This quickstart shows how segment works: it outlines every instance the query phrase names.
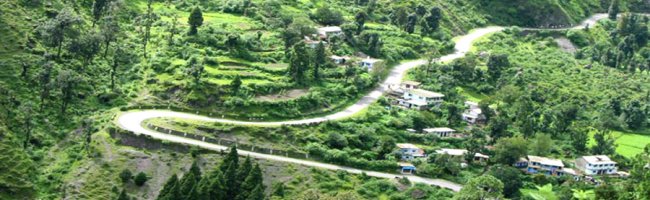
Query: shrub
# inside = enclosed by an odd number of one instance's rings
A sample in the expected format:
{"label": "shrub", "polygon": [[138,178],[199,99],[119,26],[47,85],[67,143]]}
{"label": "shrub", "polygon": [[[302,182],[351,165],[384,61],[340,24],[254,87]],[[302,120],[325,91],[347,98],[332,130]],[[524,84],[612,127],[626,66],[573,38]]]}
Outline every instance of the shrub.
{"label": "shrub", "polygon": [[119,176],[123,183],[125,183],[129,182],[132,178],[132,173],[129,169],[126,169],[122,170],[122,171]]}
{"label": "shrub", "polygon": [[140,172],[135,176],[134,181],[137,186],[141,186],[145,184],[148,179],[147,175],[143,172]]}

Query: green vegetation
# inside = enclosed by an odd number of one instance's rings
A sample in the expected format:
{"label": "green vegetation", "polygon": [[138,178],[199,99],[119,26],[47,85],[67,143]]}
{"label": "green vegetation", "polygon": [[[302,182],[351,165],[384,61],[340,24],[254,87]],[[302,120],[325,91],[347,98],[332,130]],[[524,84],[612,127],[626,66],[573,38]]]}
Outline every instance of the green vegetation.
{"label": "green vegetation", "polygon": [[[220,174],[245,189],[222,187],[230,199],[382,199],[452,198],[452,192],[424,185],[411,185],[408,180],[385,180],[263,161],[245,177],[234,169],[221,169],[220,164],[232,159],[194,149],[187,155],[174,151],[126,147],[109,134],[115,115],[128,106],[150,105],[177,107],[228,118],[262,121],[305,118],[335,112],[356,101],[379,82],[394,65],[405,60],[443,55],[453,50],[453,37],[486,25],[548,26],[574,24],[596,12],[605,12],[648,11],[650,6],[642,0],[598,1],[594,0],[574,1],[539,0],[533,1],[495,1],[473,0],[443,1],[420,0],[400,1],[377,0],[337,1],[232,0],[222,1],[98,0],[74,1],[8,0],[0,3],[0,91],[0,199],[154,199],[164,190],[190,198],[197,194],[214,193]],[[262,128],[199,123],[172,119],[154,119],[150,123],[209,136],[232,138],[269,147],[306,152],[327,162],[360,168],[394,172],[399,155],[394,148],[397,141],[414,143],[429,152],[439,148],[462,148],[495,156],[484,147],[517,135],[514,140],[534,143],[536,148],[525,151],[568,159],[591,152],[617,153],[626,157],[613,156],[631,175],[629,181],[612,182],[616,186],[595,188],[553,179],[523,180],[524,185],[482,176],[487,166],[471,163],[466,169],[461,166],[462,159],[438,156],[414,162],[422,176],[443,178],[465,184],[498,186],[503,182],[503,196],[517,198],[527,194],[514,194],[518,186],[530,190],[549,181],[558,197],[583,196],[590,190],[599,198],[625,189],[629,199],[647,199],[648,173],[641,170],[648,153],[643,147],[647,142],[648,73],[647,19],[624,15],[618,22],[606,21],[587,31],[570,31],[565,35],[580,48],[575,56],[561,51],[545,33],[523,36],[515,29],[492,36],[479,43],[474,54],[449,64],[431,63],[423,70],[411,71],[408,77],[423,83],[422,88],[446,94],[446,102],[439,107],[424,111],[400,110],[385,98],[352,119],[309,126]],[[489,123],[467,130],[460,119],[465,100],[480,101]],[[466,141],[407,133],[406,128],[420,129],[438,126],[452,127],[470,136]],[[333,25],[340,26],[344,35],[320,38],[314,28]],[[366,55],[384,60],[383,64],[369,71],[356,64]],[[339,66],[329,61],[329,55],[354,56],[348,64]],[[475,194],[499,197],[499,192],[465,191],[457,197],[473,198]],[[266,99],[257,97],[283,94],[289,91],[304,91],[289,98]],[[594,145],[587,145],[587,138],[594,132],[600,132]],[[493,175],[514,175],[508,170],[489,169]],[[168,177],[176,177],[178,185],[163,186]],[[218,136],[202,127],[222,131]],[[196,175],[197,167],[208,173]]]}

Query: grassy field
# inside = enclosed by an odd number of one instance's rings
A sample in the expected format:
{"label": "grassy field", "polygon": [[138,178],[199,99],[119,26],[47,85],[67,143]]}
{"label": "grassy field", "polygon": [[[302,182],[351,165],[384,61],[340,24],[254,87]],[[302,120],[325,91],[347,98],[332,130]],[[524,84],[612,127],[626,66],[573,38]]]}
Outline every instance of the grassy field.
{"label": "grassy field", "polygon": [[[650,144],[650,133],[644,132],[640,132],[636,133],[632,132],[612,131],[612,136],[616,139],[615,144],[617,145],[616,152],[626,157],[632,157],[642,152],[646,145]],[[588,143],[590,146],[595,145],[595,141],[593,140],[593,136],[594,132],[590,133],[591,138]]]}

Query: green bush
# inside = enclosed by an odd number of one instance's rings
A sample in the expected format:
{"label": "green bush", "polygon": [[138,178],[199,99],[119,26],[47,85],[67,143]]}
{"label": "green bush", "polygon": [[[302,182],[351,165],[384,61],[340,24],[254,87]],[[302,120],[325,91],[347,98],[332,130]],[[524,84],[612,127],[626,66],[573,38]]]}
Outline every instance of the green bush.
{"label": "green bush", "polygon": [[147,175],[143,172],[139,172],[135,177],[134,179],[134,183],[138,186],[143,186],[146,182],[148,179]]}

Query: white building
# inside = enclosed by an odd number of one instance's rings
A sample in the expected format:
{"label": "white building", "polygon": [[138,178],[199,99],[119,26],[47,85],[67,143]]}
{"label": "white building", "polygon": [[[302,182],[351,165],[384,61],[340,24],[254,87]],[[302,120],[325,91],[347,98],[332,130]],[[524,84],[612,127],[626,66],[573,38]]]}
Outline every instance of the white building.
{"label": "white building", "polygon": [[608,156],[602,155],[597,155],[593,156],[583,156],[575,160],[576,168],[580,169],[585,175],[589,175],[616,174],[617,172],[617,163],[611,160]]}
{"label": "white building", "polygon": [[321,27],[317,29],[318,35],[322,38],[327,38],[333,36],[338,36],[343,34],[342,30],[340,27],[336,26],[329,26],[325,27]]}
{"label": "white building", "polygon": [[[439,150],[436,150],[436,154],[445,154],[449,155],[453,157],[460,157],[461,159],[465,159],[463,158],[468,152],[468,151],[464,149],[451,149],[443,148]],[[475,153],[474,156],[474,161],[479,162],[483,162],[488,160],[489,158],[489,156],[484,154],[479,153]]]}
{"label": "white building", "polygon": [[453,133],[457,132],[455,130],[450,128],[444,127],[439,127],[437,128],[429,128],[423,129],[424,132],[428,134],[432,134],[436,135],[441,138],[453,137],[456,135]]}
{"label": "white building", "polygon": [[423,150],[412,144],[408,143],[399,143],[395,145],[399,148],[399,151],[401,155],[401,159],[404,160],[411,160],[417,158],[421,158],[426,156],[424,150]]}
{"label": "white building", "polygon": [[350,58],[346,56],[340,56],[333,55],[329,57],[331,58],[329,59],[333,60],[331,61],[338,65],[342,65],[348,63],[346,62],[350,60]]}
{"label": "white building", "polygon": [[430,105],[438,105],[443,102],[444,95],[442,94],[429,91],[420,89],[414,89],[410,90],[406,90],[403,95],[402,99],[399,100],[399,104],[408,108],[418,109],[423,110],[421,109],[425,109]]}
{"label": "white building", "polygon": [[370,71],[381,61],[380,59],[376,59],[368,57],[362,60],[361,59],[360,65],[362,68],[366,68],[369,72]]}
{"label": "white building", "polygon": [[466,101],[465,104],[468,108],[462,115],[462,119],[467,122],[471,124],[475,124],[480,122],[483,121],[484,116],[482,115],[482,111],[479,107],[478,103],[469,101]]}

